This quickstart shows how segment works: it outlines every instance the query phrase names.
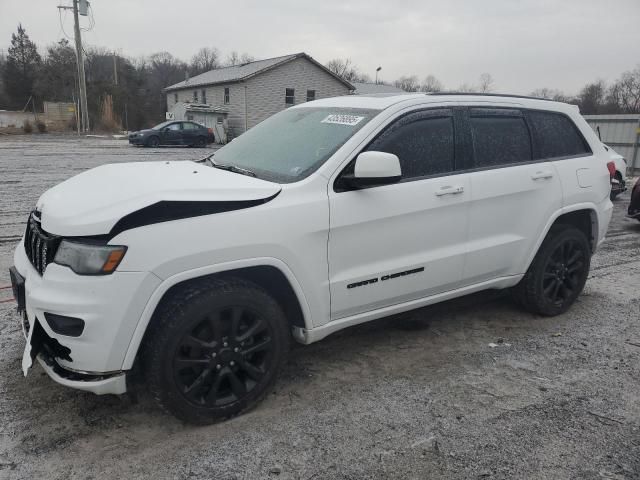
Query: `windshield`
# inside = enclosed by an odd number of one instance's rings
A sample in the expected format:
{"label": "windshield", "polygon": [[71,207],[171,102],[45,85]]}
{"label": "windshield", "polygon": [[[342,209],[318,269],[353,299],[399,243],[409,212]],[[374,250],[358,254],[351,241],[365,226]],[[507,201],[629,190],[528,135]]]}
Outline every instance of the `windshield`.
{"label": "windshield", "polygon": [[232,141],[216,153],[214,159],[216,163],[224,165],[234,165],[251,171],[259,178],[281,183],[295,182],[309,175],[318,168],[341,146],[356,132],[378,113],[378,110],[325,107],[310,107],[285,110],[267,119]]}
{"label": "windshield", "polygon": [[174,122],[172,121],[166,121],[157,125],[152,128],[154,130],[159,130],[169,125],[170,124]]}

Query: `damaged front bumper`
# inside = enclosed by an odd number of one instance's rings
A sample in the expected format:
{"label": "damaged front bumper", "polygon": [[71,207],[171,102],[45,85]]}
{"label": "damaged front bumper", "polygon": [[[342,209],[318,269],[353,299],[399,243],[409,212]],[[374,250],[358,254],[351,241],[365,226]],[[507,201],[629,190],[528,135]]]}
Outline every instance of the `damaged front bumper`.
{"label": "damaged front bumper", "polygon": [[126,377],[126,372],[95,373],[75,371],[61,366],[55,358],[63,358],[70,361],[71,350],[61,344],[55,339],[49,336],[36,318],[31,324],[25,311],[22,311],[22,326],[23,334],[27,342],[23,358],[23,370],[26,375],[34,360],[38,362],[51,379],[60,384],[75,389],[91,392],[98,395],[107,394],[123,394],[127,392]]}
{"label": "damaged front bumper", "polygon": [[[26,256],[23,245],[19,243],[14,256],[14,267],[11,272],[12,282],[16,287],[14,295],[20,302],[22,327],[27,343],[23,360],[23,371],[27,370],[36,359],[51,378],[62,385],[99,394],[121,394],[126,392],[126,373],[123,369],[124,359],[139,318],[151,294],[160,282],[155,275],[145,272],[116,272],[107,276],[79,276],[66,267],[55,264],[48,265],[42,276],[33,266]],[[61,332],[61,328],[51,319],[81,320],[81,329]]]}

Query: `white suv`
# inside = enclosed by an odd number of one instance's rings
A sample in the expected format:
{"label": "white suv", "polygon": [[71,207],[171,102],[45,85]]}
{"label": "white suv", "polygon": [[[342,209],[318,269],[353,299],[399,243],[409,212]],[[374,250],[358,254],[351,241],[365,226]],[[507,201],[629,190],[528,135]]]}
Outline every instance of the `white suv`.
{"label": "white suv", "polygon": [[126,392],[126,374],[139,365],[154,396],[169,411],[185,421],[204,423],[241,412],[257,403],[272,385],[286,358],[290,337],[307,345],[345,327],[482,290],[511,288],[523,308],[542,315],[557,315],[567,310],[581,292],[587,278],[591,255],[603,240],[611,216],[609,155],[575,106],[516,96],[408,94],[330,98],[295,106],[267,119],[202,162],[148,162],[101,166],[75,176],[43,194],[30,217],[24,240],[16,250],[11,274],[27,340],[23,363],[25,375],[35,357],[56,382],[101,394]]}

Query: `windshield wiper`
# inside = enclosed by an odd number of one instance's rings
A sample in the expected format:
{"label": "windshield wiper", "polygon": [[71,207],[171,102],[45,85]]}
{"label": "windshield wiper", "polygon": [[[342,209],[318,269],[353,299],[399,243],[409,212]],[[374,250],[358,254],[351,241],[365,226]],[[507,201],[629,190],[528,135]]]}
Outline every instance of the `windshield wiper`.
{"label": "windshield wiper", "polygon": [[208,163],[212,167],[231,172],[246,175],[252,177],[258,177],[253,171],[233,165],[223,164],[218,163],[213,160],[214,154],[211,155],[200,160],[196,163]]}

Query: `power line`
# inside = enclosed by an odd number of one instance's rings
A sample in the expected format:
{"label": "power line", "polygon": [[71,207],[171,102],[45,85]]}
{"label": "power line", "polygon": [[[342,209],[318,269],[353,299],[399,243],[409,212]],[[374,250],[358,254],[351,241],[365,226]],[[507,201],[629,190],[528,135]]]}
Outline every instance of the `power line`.
{"label": "power line", "polygon": [[89,17],[88,15],[89,21],[89,27],[87,28],[81,28],[82,31],[87,32],[91,31],[94,29],[95,25],[95,20],[92,7],[89,3],[88,9]]}
{"label": "power line", "polygon": [[61,31],[68,40],[72,40],[72,37],[67,34],[64,28],[64,22],[66,19],[67,11],[68,10],[64,9],[64,18],[63,20],[62,13],[63,8],[59,7],[58,12],[59,10],[59,15],[60,29]]}

